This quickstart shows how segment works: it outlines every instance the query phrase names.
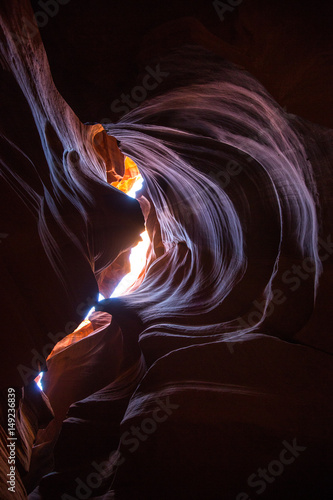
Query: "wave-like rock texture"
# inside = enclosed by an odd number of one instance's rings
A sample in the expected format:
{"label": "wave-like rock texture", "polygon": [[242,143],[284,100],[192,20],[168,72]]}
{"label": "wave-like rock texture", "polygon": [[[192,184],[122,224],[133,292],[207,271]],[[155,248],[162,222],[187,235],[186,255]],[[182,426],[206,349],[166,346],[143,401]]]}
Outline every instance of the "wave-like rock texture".
{"label": "wave-like rock texture", "polygon": [[[329,184],[331,187],[332,132],[307,123],[284,112],[248,73],[195,46],[162,61],[161,65],[180,85],[134,110],[114,125],[105,125],[106,131],[118,139],[122,151],[136,162],[147,184],[147,191],[156,213],[165,253],[148,264],[145,278],[138,289],[122,300],[123,307],[136,310],[144,324],[139,343],[149,369],[130,401],[120,427],[120,446],[113,464],[117,471],[113,484],[117,498],[214,498],[242,498],[259,493],[266,498],[313,498],[327,494],[332,458],[329,389],[332,379],[331,363],[332,343],[329,327],[318,328],[311,317],[318,317],[318,306],[323,312],[331,268],[331,225]],[[263,480],[257,471],[278,459],[286,442],[303,442],[304,452],[296,465]],[[112,313],[111,298],[104,307]],[[166,407],[164,423],[161,401]]]}
{"label": "wave-like rock texture", "polygon": [[[117,165],[108,164],[108,156],[101,156],[104,143],[101,137],[102,126],[83,125],[58,93],[53,83],[44,49],[39,34],[29,38],[23,31],[22,20],[32,18],[31,8],[23,2],[7,2],[1,7],[2,21],[2,62],[5,69],[10,68],[11,74],[2,69],[2,84],[3,102],[1,132],[2,155],[1,172],[1,234],[6,236],[1,241],[3,295],[5,315],[3,319],[1,342],[1,381],[3,385],[19,385],[34,378],[38,372],[37,361],[42,364],[46,345],[53,347],[49,331],[59,339],[69,333],[78,325],[97,298],[98,292],[96,277],[123,251],[137,241],[144,227],[144,221],[138,202],[127,197],[107,183],[107,172]],[[11,107],[20,113],[13,116]]]}
{"label": "wave-like rock texture", "polygon": [[[330,498],[332,487],[332,365],[331,314],[328,307],[332,270],[332,131],[303,120],[284,111],[251,74],[204,47],[192,44],[172,51],[157,63],[166,76],[156,95],[114,123],[101,125],[82,125],[54,87],[40,36],[19,45],[12,32],[20,33],[19,19],[32,13],[27,5],[14,1],[2,8],[2,61],[12,73],[4,73],[4,92],[22,102],[22,115],[16,128],[4,119],[2,177],[4,191],[2,231],[9,234],[0,246],[3,257],[3,283],[16,294],[6,298],[8,324],[2,338],[1,361],[5,385],[22,385],[17,366],[30,366],[31,350],[43,353],[49,331],[71,333],[90,305],[84,301],[88,294],[96,300],[98,278],[106,291],[112,277],[106,271],[119,254],[135,243],[144,223],[138,204],[107,184],[122,173],[122,154],[130,157],[137,165],[146,183],[140,200],[151,242],[144,277],[129,295],[100,302],[93,320],[94,332],[56,351],[49,360],[44,385],[56,418],[38,433],[31,461],[31,471],[25,482],[31,500],[87,498],[134,500],[232,499],[243,500],[253,498],[310,500]],[[25,259],[14,251],[26,238]],[[45,448],[54,462],[45,466]]]}

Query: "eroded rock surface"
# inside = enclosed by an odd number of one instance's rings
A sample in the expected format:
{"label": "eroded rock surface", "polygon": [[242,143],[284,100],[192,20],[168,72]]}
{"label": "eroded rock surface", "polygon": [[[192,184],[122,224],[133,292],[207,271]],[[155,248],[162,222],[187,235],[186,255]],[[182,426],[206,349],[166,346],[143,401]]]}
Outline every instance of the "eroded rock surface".
{"label": "eroded rock surface", "polygon": [[[254,27],[262,26],[263,13],[257,8],[250,16],[246,2],[232,26],[239,33],[233,43],[230,31],[227,42],[207,31],[196,19],[188,18],[172,22],[142,41],[141,66],[160,83],[146,99],[119,119],[99,124],[103,93],[96,95],[96,115],[85,125],[78,120],[84,113],[73,97],[74,112],[55,88],[40,35],[22,33],[22,19],[33,19],[30,4],[14,0],[1,5],[1,91],[4,96],[1,126],[1,233],[5,235],[0,244],[4,311],[1,340],[1,382],[4,392],[9,385],[15,387],[22,407],[21,386],[30,386],[56,341],[73,334],[53,349],[43,381],[47,399],[29,406],[29,418],[18,430],[25,439],[18,478],[17,499],[46,500],[71,498],[134,499],[246,499],[253,498],[310,500],[330,498],[332,456],[332,351],[330,293],[332,274],[332,130],[310,122],[289,112],[288,105],[298,107],[296,74],[306,55],[298,52],[295,74],[281,77],[281,87],[266,73],[270,53],[284,67],[274,50],[285,35],[277,29],[272,32],[266,53]],[[144,275],[130,294],[101,302],[88,325],[71,334],[97,299],[98,287],[107,297],[127,265],[128,249],[137,242],[145,220],[151,242]],[[134,160],[146,182],[138,204],[110,185],[124,175],[124,154]],[[6,400],[1,402],[2,416],[1,459],[6,469]],[[89,113],[94,111],[93,92],[89,96]],[[43,405],[48,408],[47,418],[38,416]],[[314,121],[320,122],[321,113],[313,111]],[[144,82],[145,72],[140,71],[137,82]],[[314,50],[310,66],[315,67],[317,59]],[[4,484],[1,496],[11,498]],[[311,107],[305,106],[304,116],[311,116]],[[258,79],[274,93],[275,100]]]}

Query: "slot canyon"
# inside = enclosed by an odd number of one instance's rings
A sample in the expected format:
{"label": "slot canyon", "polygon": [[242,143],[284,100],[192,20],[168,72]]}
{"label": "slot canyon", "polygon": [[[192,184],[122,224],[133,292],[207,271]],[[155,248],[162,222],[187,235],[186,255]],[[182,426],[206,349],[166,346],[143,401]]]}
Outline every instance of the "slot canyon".
{"label": "slot canyon", "polygon": [[333,296],[333,9],[330,2],[271,0],[171,0],[167,3],[150,0],[0,0],[0,90],[1,94],[0,151],[1,166],[0,229],[1,318],[0,353],[0,500],[259,500],[333,500]]}

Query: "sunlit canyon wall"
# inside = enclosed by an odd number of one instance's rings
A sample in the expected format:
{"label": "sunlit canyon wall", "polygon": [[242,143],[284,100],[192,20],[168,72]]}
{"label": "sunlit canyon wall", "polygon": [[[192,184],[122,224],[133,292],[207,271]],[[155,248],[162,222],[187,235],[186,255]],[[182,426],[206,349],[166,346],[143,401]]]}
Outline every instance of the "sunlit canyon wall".
{"label": "sunlit canyon wall", "polygon": [[[1,498],[38,500],[69,499],[226,499],[327,500],[332,496],[332,324],[331,301],[333,243],[332,202],[333,116],[330,97],[332,49],[322,33],[309,54],[304,33],[298,26],[290,47],[286,43],[288,30],[274,8],[265,11],[261,2],[214,2],[208,6],[217,23],[225,23],[221,36],[209,21],[210,32],[199,21],[205,9],[198,1],[197,20],[194,15],[150,22],[150,35],[126,32],[134,48],[136,35],[141,42],[136,79],[129,91],[115,89],[107,111],[101,105],[104,89],[102,75],[117,82],[117,64],[103,58],[105,17],[113,6],[57,1],[35,8],[35,22],[30,2],[14,0],[1,3],[1,217],[0,238],[2,302],[1,372]],[[77,39],[62,53],[52,52],[52,31],[42,32],[47,23],[64,21],[64,40],[68,42],[70,20],[74,15],[94,33],[87,57],[98,60],[99,75],[92,90],[88,85],[95,77],[73,57],[71,73],[61,73],[59,63],[86,46],[86,35],[77,28]],[[127,294],[97,302],[99,292],[109,298],[129,268],[129,254],[146,228],[150,241],[144,269]],[[145,181],[135,200],[124,194],[137,174],[136,165]],[[43,371],[43,392],[33,381]],[[82,324],[93,305],[97,310]],[[144,11],[135,22],[145,24]],[[289,47],[289,58],[278,53]]]}

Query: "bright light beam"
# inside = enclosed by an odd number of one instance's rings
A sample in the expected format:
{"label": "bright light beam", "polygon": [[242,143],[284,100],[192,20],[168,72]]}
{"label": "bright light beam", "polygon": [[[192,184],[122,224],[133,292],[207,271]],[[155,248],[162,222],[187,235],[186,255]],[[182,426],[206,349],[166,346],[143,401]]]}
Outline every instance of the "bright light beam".
{"label": "bright light beam", "polygon": [[128,288],[136,281],[140,274],[145,264],[146,260],[146,256],[150,241],[147,231],[141,233],[142,240],[134,247],[132,249],[129,257],[131,270],[128,274],[126,274],[115,289],[110,297],[117,297],[125,293]]}
{"label": "bright light beam", "polygon": [[37,385],[41,391],[43,390],[42,381],[41,383],[43,376],[44,372],[40,372],[38,376],[37,376],[35,380],[37,384]]}
{"label": "bright light beam", "polygon": [[[142,240],[134,247],[132,249],[129,257],[131,270],[128,274],[125,275],[111,295],[110,298],[119,296],[124,294],[130,286],[132,286],[137,279],[145,265],[146,261],[146,256],[150,241],[147,230],[140,234]],[[140,175],[130,190],[126,194],[134,199],[136,197],[136,193],[142,189],[143,183],[143,179]]]}
{"label": "bright light beam", "polygon": [[144,182],[142,177],[140,174],[132,187],[126,194],[132,198],[136,198],[136,193],[141,190],[143,186],[143,182]]}
{"label": "bright light beam", "polygon": [[[95,311],[95,307],[94,307],[90,309],[87,315],[84,319],[85,320],[87,320],[91,314]],[[98,302],[105,299],[105,297],[100,293],[99,292],[98,301]]]}

